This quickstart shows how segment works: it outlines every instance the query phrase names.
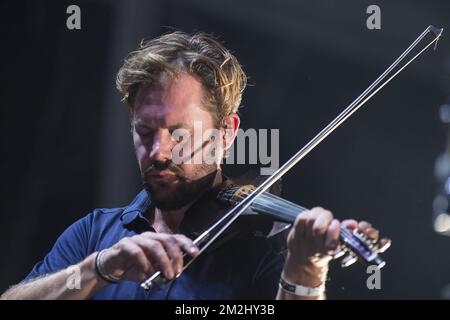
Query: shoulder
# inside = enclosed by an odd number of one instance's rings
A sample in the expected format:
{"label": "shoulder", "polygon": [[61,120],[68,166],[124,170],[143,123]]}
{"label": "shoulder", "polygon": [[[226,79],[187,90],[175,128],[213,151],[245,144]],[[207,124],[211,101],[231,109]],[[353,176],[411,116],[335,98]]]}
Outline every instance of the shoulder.
{"label": "shoulder", "polygon": [[109,227],[116,223],[120,222],[120,218],[125,208],[98,208],[86,214],[70,225],[64,232],[62,236],[69,236],[73,234],[83,235],[89,238],[94,229],[103,228]]}
{"label": "shoulder", "polygon": [[88,248],[92,247],[92,242],[96,242],[100,235],[104,232],[120,225],[120,218],[125,208],[98,208],[83,216],[69,226],[64,231],[59,237],[56,243],[56,246],[61,245],[64,247],[74,246],[78,246],[83,248],[86,254],[90,251]]}
{"label": "shoulder", "polygon": [[105,224],[110,224],[114,222],[120,222],[122,216],[126,208],[125,206],[121,208],[97,208],[93,210],[87,214],[79,220],[86,224],[90,225]]}
{"label": "shoulder", "polygon": [[87,244],[87,252],[94,251],[111,245],[118,241],[122,237],[133,234],[129,227],[134,221],[139,219],[148,208],[150,204],[150,198],[148,193],[143,189],[133,200],[131,203],[124,207],[112,208],[98,208],[93,210],[81,218],[66,230],[69,234],[73,234],[79,240]]}

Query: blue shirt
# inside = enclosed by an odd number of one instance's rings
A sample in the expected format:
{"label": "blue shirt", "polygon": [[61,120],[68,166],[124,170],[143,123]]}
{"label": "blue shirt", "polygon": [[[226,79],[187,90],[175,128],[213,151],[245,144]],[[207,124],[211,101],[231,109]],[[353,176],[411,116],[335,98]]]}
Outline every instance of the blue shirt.
{"label": "blue shirt", "polygon": [[[209,248],[188,267],[178,278],[162,288],[154,288],[148,291],[141,288],[139,282],[125,281],[115,284],[111,284],[95,294],[91,299],[274,299],[278,288],[278,283],[283,264],[283,256],[274,250],[269,241],[264,237],[245,233],[229,240],[224,244],[208,252]],[[57,240],[52,249],[41,262],[37,263],[24,281],[43,275],[56,272],[67,267],[78,263],[94,252],[109,248],[123,238],[132,236],[147,230],[153,231],[144,215],[151,205],[150,196],[146,190],[142,190],[128,207],[109,209],[96,209],[67,228]]]}

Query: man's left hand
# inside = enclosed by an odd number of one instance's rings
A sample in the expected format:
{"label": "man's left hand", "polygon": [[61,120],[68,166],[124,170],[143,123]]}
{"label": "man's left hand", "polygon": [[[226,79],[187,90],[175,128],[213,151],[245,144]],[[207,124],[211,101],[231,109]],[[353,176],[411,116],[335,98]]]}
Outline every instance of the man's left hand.
{"label": "man's left hand", "polygon": [[369,238],[377,241],[379,232],[368,223],[363,221],[359,223],[354,220],[345,220],[340,222],[334,218],[331,212],[320,207],[316,207],[298,215],[290,232],[287,239],[288,253],[283,271],[283,276],[285,280],[300,285],[312,287],[317,287],[324,283],[326,279],[328,268],[328,264],[339,245],[340,228],[341,224],[351,230],[357,229],[365,234]]}

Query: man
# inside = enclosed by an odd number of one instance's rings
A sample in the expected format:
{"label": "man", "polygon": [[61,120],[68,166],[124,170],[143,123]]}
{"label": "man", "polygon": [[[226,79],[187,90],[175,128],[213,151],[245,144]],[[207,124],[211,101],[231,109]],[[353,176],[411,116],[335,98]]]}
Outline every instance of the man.
{"label": "man", "polygon": [[[331,254],[338,246],[340,222],[333,218],[332,213],[321,208],[315,208],[298,216],[288,236],[286,258],[276,253],[265,238],[243,233],[202,254],[182,275],[183,253],[193,256],[199,255],[199,250],[192,240],[192,226],[199,228],[215,215],[188,211],[201,196],[222,184],[224,179],[220,169],[220,161],[235,138],[240,121],[237,113],[247,78],[235,57],[218,42],[206,34],[189,35],[181,32],[173,32],[150,41],[128,56],[118,74],[117,85],[129,107],[135,151],[145,187],[127,208],[97,209],[73,224],[62,234],[44,260],[36,265],[26,279],[3,294],[4,299],[237,299],[245,298],[314,299],[324,298],[324,286]],[[144,291],[139,284],[159,269],[167,279],[177,279],[165,286]],[[203,133],[214,129],[220,134],[213,139],[207,135],[194,136],[195,127],[200,122]],[[206,152],[213,155],[213,161],[186,161]],[[193,146],[192,154],[183,149],[175,155],[174,150],[181,144]],[[376,234],[376,230],[366,224],[360,226],[369,234]],[[352,229],[359,227],[354,220],[342,222]],[[78,275],[78,285],[71,286],[69,280]],[[190,133],[184,136],[176,135],[180,131]]]}

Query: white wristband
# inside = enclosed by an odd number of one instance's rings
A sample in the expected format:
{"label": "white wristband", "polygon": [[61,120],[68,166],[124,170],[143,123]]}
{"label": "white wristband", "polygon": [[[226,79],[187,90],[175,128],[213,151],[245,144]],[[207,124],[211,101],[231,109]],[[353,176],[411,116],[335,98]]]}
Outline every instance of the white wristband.
{"label": "white wristband", "polygon": [[309,287],[301,285],[294,284],[287,281],[282,277],[280,278],[279,287],[282,289],[291,294],[299,296],[314,297],[316,297],[322,295],[325,291],[325,284],[321,284],[320,286],[316,287]]}

